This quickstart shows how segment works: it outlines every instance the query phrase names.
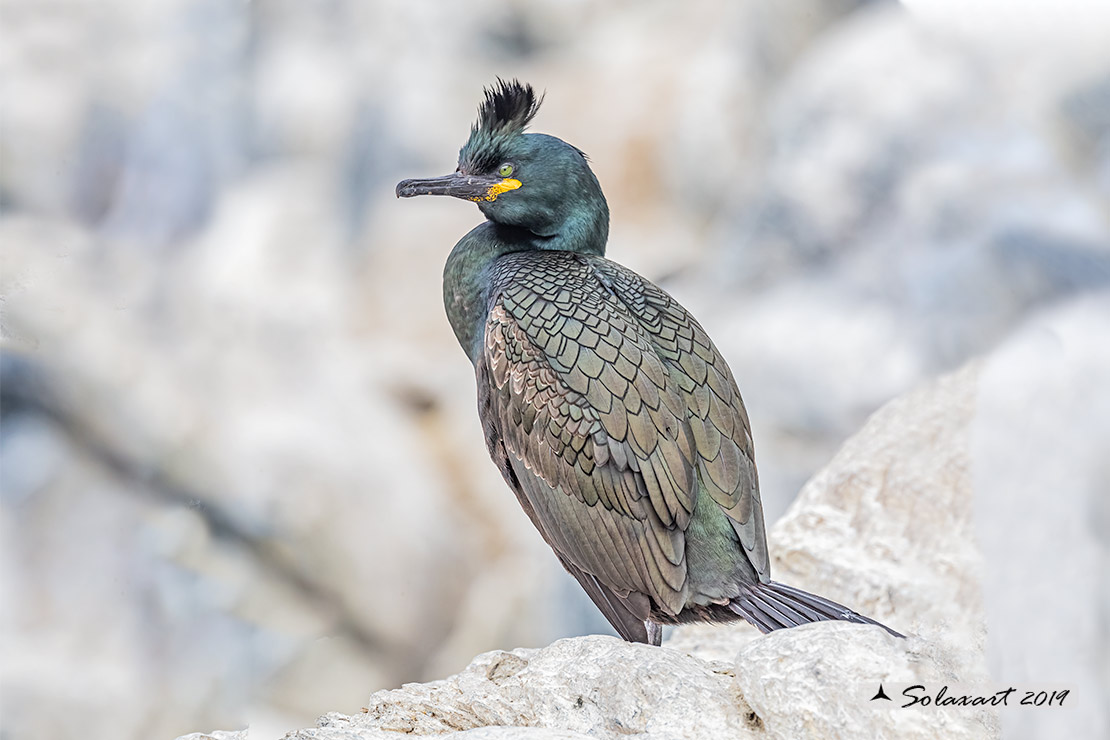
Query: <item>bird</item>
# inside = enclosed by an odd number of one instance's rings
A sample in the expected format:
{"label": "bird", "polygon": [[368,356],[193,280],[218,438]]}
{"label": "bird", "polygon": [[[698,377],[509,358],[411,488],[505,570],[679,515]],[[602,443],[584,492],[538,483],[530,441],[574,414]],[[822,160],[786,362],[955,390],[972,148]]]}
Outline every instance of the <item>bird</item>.
{"label": "bird", "polygon": [[668,292],[605,256],[610,212],[599,182],[582,150],[554,136],[527,131],[544,98],[529,84],[499,78],[486,89],[454,172],[441,177],[403,180],[395,187],[398,198],[440,194],[475,202],[485,219],[458,241],[447,258],[443,275],[443,300],[450,326],[475,370],[479,414],[488,452],[534,527],[624,640],[660,646],[663,624],[746,620],[763,633],[829,619],[876,625],[899,637],[899,633],[833,601],[772,580],[749,418],[731,369],[702,326]]}

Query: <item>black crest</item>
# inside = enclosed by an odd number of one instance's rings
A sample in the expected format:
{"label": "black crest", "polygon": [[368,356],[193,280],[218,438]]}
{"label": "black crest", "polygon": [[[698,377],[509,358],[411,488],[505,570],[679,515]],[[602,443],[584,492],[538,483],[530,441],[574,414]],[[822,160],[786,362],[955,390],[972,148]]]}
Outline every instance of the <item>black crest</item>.
{"label": "black crest", "polygon": [[487,87],[484,91],[485,99],[479,108],[477,121],[474,130],[487,132],[493,135],[500,133],[508,134],[521,132],[533,120],[543,99],[537,97],[531,85],[521,83],[515,79],[508,83],[499,77],[495,86]]}
{"label": "black crest", "polygon": [[479,107],[477,120],[472,128],[469,139],[460,152],[460,164],[467,164],[471,169],[480,170],[495,166],[500,161],[502,148],[507,139],[522,133],[535,116],[542,102],[542,96],[537,96],[531,85],[522,83],[517,80],[508,81],[498,78],[497,83],[484,89],[484,99]]}

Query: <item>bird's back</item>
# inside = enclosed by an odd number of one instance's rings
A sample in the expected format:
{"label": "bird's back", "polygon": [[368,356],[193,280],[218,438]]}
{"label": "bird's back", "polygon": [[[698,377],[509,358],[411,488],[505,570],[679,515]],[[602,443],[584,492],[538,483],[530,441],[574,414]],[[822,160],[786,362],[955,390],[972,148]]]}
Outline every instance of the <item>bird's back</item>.
{"label": "bird's back", "polygon": [[480,408],[491,452],[534,523],[571,571],[580,570],[642,618],[667,621],[698,617],[698,610],[737,596],[738,583],[768,580],[768,559],[748,418],[729,368],[697,321],[666,292],[616,263],[600,257],[564,252],[524,251],[504,255],[490,265],[490,302],[483,353],[478,362]]}

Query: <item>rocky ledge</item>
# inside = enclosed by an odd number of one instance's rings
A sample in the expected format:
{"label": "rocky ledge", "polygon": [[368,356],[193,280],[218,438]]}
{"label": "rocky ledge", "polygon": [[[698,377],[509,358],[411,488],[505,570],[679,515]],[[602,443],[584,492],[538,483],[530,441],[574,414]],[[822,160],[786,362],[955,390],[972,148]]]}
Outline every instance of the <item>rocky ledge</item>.
{"label": "rocky ledge", "polygon": [[775,578],[833,597],[912,636],[903,641],[876,627],[826,622],[761,636],[746,625],[695,625],[676,629],[662,649],[625,643],[613,637],[593,636],[561,640],[545,648],[490,652],[480,655],[461,673],[443,680],[375,693],[359,715],[326,714],[314,728],[289,733],[289,740],[394,740],[404,734],[453,738],[645,738],[973,738],[998,736],[1000,719],[995,708],[902,709],[903,697],[894,690],[894,701],[871,701],[879,686],[986,682],[984,610],[978,578],[980,558],[972,537],[971,430],[980,366],[972,365],[885,406],[804,489],[790,511],[771,531]]}

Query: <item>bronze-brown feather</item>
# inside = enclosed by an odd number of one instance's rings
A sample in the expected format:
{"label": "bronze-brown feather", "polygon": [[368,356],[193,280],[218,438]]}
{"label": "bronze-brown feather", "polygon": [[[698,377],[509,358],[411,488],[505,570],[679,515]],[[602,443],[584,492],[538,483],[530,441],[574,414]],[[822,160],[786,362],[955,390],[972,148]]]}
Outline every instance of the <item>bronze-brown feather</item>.
{"label": "bronze-brown feather", "polygon": [[517,488],[538,527],[563,560],[592,576],[621,599],[647,598],[649,610],[675,619],[699,588],[687,578],[686,534],[702,486],[733,519],[756,572],[766,571],[766,547],[759,510],[747,420],[732,377],[700,326],[661,290],[605,259],[564,253],[524,252],[504,256],[493,266],[493,292],[478,383],[488,383],[487,438],[502,445]]}
{"label": "bronze-brown feather", "polygon": [[769,561],[749,419],[731,370],[701,326],[686,309],[663,290],[620,265],[604,259],[596,259],[591,263],[637,319],[666,367],[680,388],[689,410],[688,420],[697,450],[700,477],[711,497],[727,514],[760,580],[769,578]]}

